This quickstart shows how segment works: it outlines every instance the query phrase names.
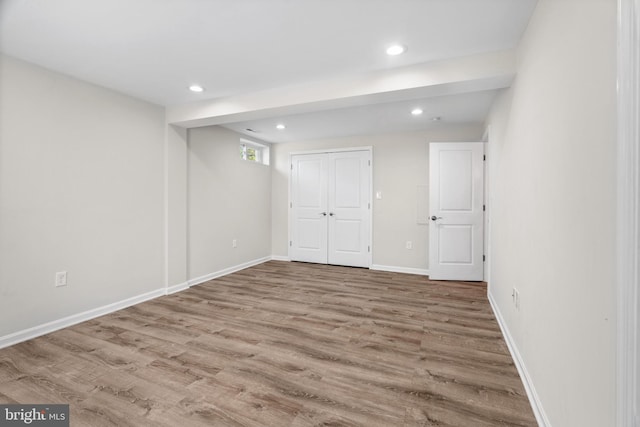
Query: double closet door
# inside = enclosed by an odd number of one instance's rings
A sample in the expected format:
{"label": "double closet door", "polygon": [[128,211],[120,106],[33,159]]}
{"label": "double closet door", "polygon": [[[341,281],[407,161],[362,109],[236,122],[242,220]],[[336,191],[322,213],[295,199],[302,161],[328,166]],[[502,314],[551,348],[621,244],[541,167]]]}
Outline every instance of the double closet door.
{"label": "double closet door", "polygon": [[291,155],[290,198],[290,247],[289,256],[292,261],[300,261],[360,267],[370,267],[371,223],[371,151],[349,151]]}

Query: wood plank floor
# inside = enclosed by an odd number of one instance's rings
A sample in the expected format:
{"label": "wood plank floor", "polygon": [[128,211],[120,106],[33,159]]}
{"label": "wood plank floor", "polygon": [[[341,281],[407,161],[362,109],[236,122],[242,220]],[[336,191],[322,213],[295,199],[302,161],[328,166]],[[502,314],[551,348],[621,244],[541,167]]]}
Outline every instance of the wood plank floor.
{"label": "wood plank floor", "polygon": [[425,277],[352,268],[272,261],[142,304],[0,350],[0,403],[70,403],[72,426],[456,426],[533,426],[537,425],[519,377],[486,298],[486,287],[478,284],[430,281]]}

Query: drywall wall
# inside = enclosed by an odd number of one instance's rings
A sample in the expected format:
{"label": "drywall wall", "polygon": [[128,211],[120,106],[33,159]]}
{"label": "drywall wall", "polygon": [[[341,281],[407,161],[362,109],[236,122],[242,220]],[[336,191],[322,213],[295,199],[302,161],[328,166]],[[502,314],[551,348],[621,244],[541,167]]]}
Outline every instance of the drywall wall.
{"label": "drywall wall", "polygon": [[[288,256],[288,193],[289,161],[290,153],[313,150],[336,149],[369,146],[373,147],[373,193],[382,192],[382,199],[373,199],[373,265],[422,270],[428,269],[428,224],[417,224],[418,186],[428,186],[428,142],[479,141],[482,135],[482,125],[450,125],[442,124],[429,131],[391,134],[368,135],[280,144],[274,144],[272,151],[273,166],[272,235],[273,244],[272,249],[274,255],[284,257]],[[412,249],[406,249],[406,241],[412,241]]]}
{"label": "drywall wall", "polygon": [[[543,422],[561,427],[615,426],[615,209],[616,201],[615,170],[616,136],[615,123],[616,95],[616,2],[612,0],[540,0],[518,50],[518,73],[514,86],[500,95],[490,115],[490,134],[488,146],[488,164],[491,186],[489,209],[491,213],[490,294],[519,353],[542,410]],[[520,308],[516,310],[511,297],[514,286],[520,293]]]}
{"label": "drywall wall", "polygon": [[165,178],[166,192],[165,197],[166,233],[165,237],[166,255],[166,274],[167,290],[169,293],[186,288],[188,280],[187,244],[188,240],[187,233],[188,226],[187,211],[187,204],[188,130],[171,125],[167,125],[165,138]]}
{"label": "drywall wall", "polygon": [[[164,109],[6,56],[0,56],[0,213],[0,337],[162,288],[164,284],[163,269],[163,167]],[[57,271],[67,271],[68,286],[55,288],[54,279]]]}
{"label": "drywall wall", "polygon": [[[188,275],[191,280],[271,255],[271,171],[270,166],[240,159],[240,134],[218,126],[189,129],[188,139]],[[232,248],[232,242],[235,238],[238,247]]]}

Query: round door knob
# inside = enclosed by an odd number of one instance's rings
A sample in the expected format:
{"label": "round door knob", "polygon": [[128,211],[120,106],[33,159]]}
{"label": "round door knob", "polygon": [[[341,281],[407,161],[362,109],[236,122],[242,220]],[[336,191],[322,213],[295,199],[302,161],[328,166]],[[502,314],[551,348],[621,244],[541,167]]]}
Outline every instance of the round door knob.
{"label": "round door knob", "polygon": [[437,219],[442,219],[442,217],[438,217],[434,215],[435,216],[431,216],[431,220],[434,221],[439,220]]}

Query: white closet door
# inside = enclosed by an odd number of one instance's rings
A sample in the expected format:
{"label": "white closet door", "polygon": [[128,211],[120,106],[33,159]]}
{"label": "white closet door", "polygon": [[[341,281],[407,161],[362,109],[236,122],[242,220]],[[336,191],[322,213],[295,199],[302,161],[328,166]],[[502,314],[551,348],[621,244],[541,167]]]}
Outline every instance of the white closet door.
{"label": "white closet door", "polygon": [[300,155],[292,156],[291,187],[291,239],[290,256],[292,260],[320,263],[327,263],[327,241],[328,237],[327,224],[328,213],[327,208],[327,156],[323,153],[313,155]]}
{"label": "white closet door", "polygon": [[369,219],[370,199],[370,153],[366,151],[328,153],[328,209],[329,213],[328,224],[328,263],[332,264],[363,267],[369,267],[370,229]]}
{"label": "white closet door", "polygon": [[330,153],[293,155],[291,169],[290,259],[294,261],[300,261],[360,267],[369,267],[370,261],[370,175],[370,162],[371,156],[369,151],[346,151]]}

